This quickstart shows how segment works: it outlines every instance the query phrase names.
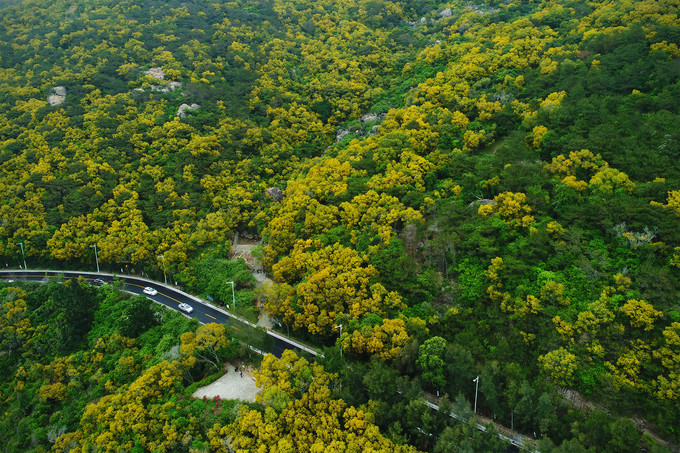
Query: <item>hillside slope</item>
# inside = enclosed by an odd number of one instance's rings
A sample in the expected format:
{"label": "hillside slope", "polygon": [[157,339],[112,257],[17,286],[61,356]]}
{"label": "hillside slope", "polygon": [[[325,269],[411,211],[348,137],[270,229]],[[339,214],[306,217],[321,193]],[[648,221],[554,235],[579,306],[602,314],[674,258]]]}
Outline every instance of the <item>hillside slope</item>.
{"label": "hillside slope", "polygon": [[[677,444],[680,385],[680,166],[680,25],[678,1],[495,1],[490,3],[361,1],[290,2],[286,0],[215,2],[116,1],[48,2],[33,0],[0,9],[0,248],[7,263],[18,263],[21,242],[32,265],[82,266],[92,262],[95,243],[103,266],[116,269],[126,266],[160,276],[164,269],[180,282],[192,282],[191,266],[211,253],[222,254],[235,232],[257,235],[265,240],[263,263],[277,284],[264,301],[270,315],[312,341],[331,346],[337,339],[345,357],[381,375],[391,369],[428,391],[474,399],[473,378],[480,375],[479,410],[523,431],[606,451],[620,451],[619,438],[634,452],[645,444],[628,419]],[[433,450],[437,441],[414,428],[407,408],[345,387],[339,395],[357,406],[369,397],[384,404],[376,421],[394,440]],[[575,410],[561,395],[575,391],[603,412]],[[280,188],[280,198],[265,191]]]}

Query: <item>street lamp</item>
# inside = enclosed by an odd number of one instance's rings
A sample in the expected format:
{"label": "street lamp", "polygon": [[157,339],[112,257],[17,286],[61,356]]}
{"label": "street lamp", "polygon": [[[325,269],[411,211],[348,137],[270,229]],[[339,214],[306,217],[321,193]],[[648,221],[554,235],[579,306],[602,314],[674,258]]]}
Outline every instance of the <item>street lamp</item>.
{"label": "street lamp", "polygon": [[[334,327],[339,328],[339,339],[341,340],[342,333],[342,329],[343,325],[341,324],[339,324]],[[342,358],[343,353],[342,350],[342,346],[340,343],[340,355]]]}
{"label": "street lamp", "polygon": [[161,258],[163,262],[164,279],[166,286],[167,284],[167,278],[165,266],[165,262],[164,255],[159,255],[161,256],[157,256],[157,258]]}
{"label": "street lamp", "polygon": [[101,272],[100,271],[100,269],[98,261],[97,247],[96,244],[91,245],[91,248],[94,248],[95,252],[96,263],[97,267],[97,273]]}
{"label": "street lamp", "polygon": [[27,269],[26,260],[25,262],[24,247],[24,243],[22,242],[16,244],[21,246],[22,256],[24,264],[24,269]]}
{"label": "street lamp", "polygon": [[474,408],[474,412],[476,415],[477,403],[478,386],[479,382],[479,376],[478,376],[472,381],[476,383],[475,390],[475,399]]}
{"label": "street lamp", "polygon": [[235,309],[235,299],[234,286],[234,282],[233,281],[227,282],[225,282],[232,285],[232,291],[233,305]]}

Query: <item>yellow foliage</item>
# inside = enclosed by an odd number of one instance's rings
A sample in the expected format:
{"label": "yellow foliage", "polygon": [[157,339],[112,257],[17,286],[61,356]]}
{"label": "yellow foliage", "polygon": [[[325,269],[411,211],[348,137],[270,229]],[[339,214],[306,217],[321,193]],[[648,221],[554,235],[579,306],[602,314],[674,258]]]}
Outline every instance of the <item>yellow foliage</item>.
{"label": "yellow foliage", "polygon": [[501,180],[499,176],[494,176],[494,177],[484,182],[483,186],[482,187],[486,189],[487,188],[493,187],[499,185]]}
{"label": "yellow foliage", "polygon": [[486,95],[482,95],[477,101],[476,106],[479,112],[478,116],[480,120],[484,121],[488,121],[493,119],[494,115],[503,109],[503,107],[501,103],[497,101],[492,102],[488,101]]}
{"label": "yellow foliage", "polygon": [[487,292],[491,301],[499,304],[504,311],[512,311],[514,310],[510,303],[511,297],[509,293],[503,291],[503,284],[499,274],[505,267],[502,258],[496,257],[491,260],[491,264],[485,271],[485,276],[493,283],[487,288]]}
{"label": "yellow foliage", "polygon": [[558,66],[558,62],[550,59],[551,58],[545,58],[547,59],[541,61],[540,66],[540,74],[543,75],[547,75],[552,73],[556,70]]}
{"label": "yellow foliage", "polygon": [[501,257],[496,257],[491,260],[491,264],[485,272],[485,274],[492,282],[496,283],[500,281],[499,271],[504,270],[505,266]]}
{"label": "yellow foliage", "polygon": [[291,350],[285,350],[280,359],[270,354],[265,355],[259,370],[253,373],[256,380],[256,385],[264,390],[269,387],[276,386],[280,390],[292,397],[297,395],[300,389],[294,386],[300,383],[300,379],[307,374],[311,375],[312,368],[307,360],[299,357]]}
{"label": "yellow foliage", "polygon": [[355,331],[350,335],[344,335],[341,343],[342,347],[345,351],[351,351],[357,354],[363,355],[376,356],[383,360],[389,360],[395,357],[404,346],[410,341],[405,322],[400,319],[383,319],[383,324],[371,327],[363,327]]}
{"label": "yellow foliage", "polygon": [[675,246],[673,255],[671,255],[670,261],[670,265],[680,268],[680,247],[676,247]]}
{"label": "yellow foliage", "polygon": [[532,295],[528,295],[525,301],[514,311],[520,316],[526,316],[530,314],[538,314],[542,312],[543,308],[541,304],[539,299]]}
{"label": "yellow foliage", "polygon": [[629,193],[630,193],[635,189],[636,185],[632,182],[630,180],[626,174],[610,167],[604,167],[592,176],[588,185],[597,189],[597,190],[606,194],[612,194],[614,190],[619,188]]}
{"label": "yellow foliage", "polygon": [[412,208],[407,208],[395,197],[383,193],[379,193],[370,189],[366,194],[358,195],[350,202],[341,203],[339,213],[342,223],[350,230],[360,228],[365,231],[377,233],[382,241],[388,245],[394,234],[393,227],[398,221],[406,224],[413,222],[421,222],[423,218],[422,214]]}
{"label": "yellow foliage", "polygon": [[673,400],[680,400],[680,322],[673,322],[671,325],[666,327],[663,332],[663,345],[653,351],[654,358],[659,359],[664,369],[664,374],[660,374],[653,382],[657,396],[662,399]]}
{"label": "yellow foliage", "polygon": [[405,194],[414,189],[421,192],[425,192],[425,186],[424,177],[430,172],[434,170],[435,165],[424,158],[411,151],[404,151],[400,156],[400,161],[388,163],[384,174],[379,173],[374,176],[365,184],[368,188],[377,192],[393,192]]}
{"label": "yellow foliage", "polygon": [[541,300],[549,303],[562,305],[563,306],[569,306],[571,303],[570,298],[564,296],[565,285],[552,281],[547,281],[541,289]]}
{"label": "yellow foliage", "polygon": [[546,169],[562,178],[562,182],[580,192],[589,187],[595,190],[606,194],[610,194],[619,189],[630,193],[637,187],[626,174],[609,166],[607,162],[603,161],[600,155],[595,155],[587,149],[570,152],[569,156],[560,155],[554,158],[551,163],[544,165]]}
{"label": "yellow foliage", "polygon": [[[181,386],[183,369],[178,362],[170,362],[164,361],[148,369],[130,385],[111,395],[107,395],[86,407],[80,422],[80,429],[72,434],[82,448],[86,445],[93,445],[102,449],[119,450],[130,450],[134,445],[130,439],[134,437],[145,449],[157,451],[167,451],[178,447],[181,440],[169,412],[172,408],[173,403],[157,404],[159,400],[174,392]],[[187,428],[191,430],[196,429],[196,421],[192,417]],[[107,427],[106,431],[100,431],[103,426]]]}
{"label": "yellow foliage", "polygon": [[533,128],[532,135],[533,140],[532,143],[533,148],[540,148],[543,135],[548,131],[547,127],[543,126],[544,125],[540,125]]}
{"label": "yellow foliage", "polygon": [[561,348],[549,352],[543,355],[539,356],[538,361],[543,369],[557,385],[564,386],[570,385],[573,379],[573,375],[577,369],[577,359],[575,355],[561,347]]}
{"label": "yellow foliage", "polygon": [[[540,105],[543,109],[547,110],[551,110],[556,108],[560,106],[563,100],[566,95],[566,91],[561,91],[559,92],[554,92],[550,94],[542,101]],[[556,68],[556,63],[555,66]]]}
{"label": "yellow foliage", "polygon": [[530,346],[534,344],[536,339],[536,334],[524,332],[525,331],[520,331],[520,333],[522,337],[522,339],[525,344]]}
{"label": "yellow foliage", "polygon": [[577,180],[575,176],[571,175],[570,175],[563,178],[562,183],[580,192],[582,192],[588,187],[588,183],[584,182],[586,181]]}
{"label": "yellow foliage", "polygon": [[463,151],[469,151],[479,147],[486,142],[486,135],[484,130],[477,132],[470,130],[466,130],[463,137],[464,143]]}
{"label": "yellow foliage", "polygon": [[631,287],[632,281],[631,277],[628,276],[621,273],[618,273],[613,276],[614,282],[616,286],[616,290],[621,293],[626,292]]}
{"label": "yellow foliage", "polygon": [[609,377],[614,387],[620,390],[622,387],[637,388],[647,386],[639,380],[639,375],[644,364],[648,363],[651,357],[649,346],[638,339],[630,344],[618,358],[615,365],[607,360],[604,365],[610,370]]}
{"label": "yellow foliage", "polygon": [[575,330],[581,335],[585,335],[583,334],[594,336],[599,330],[600,324],[600,320],[590,311],[585,311],[578,314],[576,322],[574,324]]}
{"label": "yellow foliage", "polygon": [[666,53],[671,59],[675,59],[680,57],[680,49],[676,43],[669,43],[665,40],[660,42],[652,44],[649,48],[653,51],[660,51]]}
{"label": "yellow foliage", "polygon": [[585,172],[587,174],[593,175],[603,166],[608,165],[601,158],[599,154],[595,155],[587,149],[570,152],[568,158],[561,154],[554,158],[550,164],[546,164],[545,168],[554,174],[565,176],[575,176],[580,175]]}
{"label": "yellow foliage", "polygon": [[478,208],[478,213],[484,217],[487,217],[495,212],[507,223],[512,226],[519,227],[527,227],[535,221],[534,217],[530,214],[532,210],[526,203],[526,194],[520,192],[516,193],[510,192],[505,192],[494,197],[494,203],[483,204]]}
{"label": "yellow foliage", "polygon": [[546,230],[550,236],[554,239],[557,239],[561,237],[565,232],[566,231],[559,222],[555,221],[550,221],[546,226]]}
{"label": "yellow foliage", "polygon": [[347,180],[352,170],[350,163],[346,161],[342,163],[337,159],[336,158],[326,159],[311,167],[305,177],[305,183],[314,194],[320,199],[325,199],[331,197],[336,197],[344,193],[347,188]]}
{"label": "yellow foliage", "polygon": [[255,374],[257,381],[266,393],[269,388],[279,387],[297,398],[287,403],[278,413],[268,406],[263,416],[261,412],[243,408],[237,421],[220,431],[216,425],[210,432],[211,445],[218,451],[224,451],[220,441],[221,437],[232,436],[231,447],[236,451],[289,452],[308,451],[312,452],[371,451],[375,452],[416,453],[413,447],[396,445],[382,436],[374,424],[372,414],[363,407],[358,408],[348,407],[344,401],[332,398],[330,389],[337,377],[326,373],[320,365],[310,365],[306,360],[299,358],[291,351],[285,351],[280,360],[269,354],[264,357],[260,372]]}
{"label": "yellow foliage", "polygon": [[663,312],[654,309],[652,305],[643,300],[637,300],[631,299],[621,307],[621,311],[630,318],[630,323],[632,327],[636,327],[644,329],[646,331],[652,330],[654,327],[654,322],[659,318],[663,316]]}
{"label": "yellow foliage", "polygon": [[669,191],[667,198],[667,204],[663,204],[653,201],[649,203],[656,206],[660,206],[671,211],[674,214],[680,218],[680,191]]}
{"label": "yellow foliage", "polygon": [[0,350],[0,354],[12,354],[20,350],[25,357],[32,356],[35,342],[47,326],[40,326],[34,327],[31,322],[25,299],[27,293],[22,289],[11,287],[7,289],[6,300],[0,307]]}
{"label": "yellow foliage", "polygon": [[332,335],[336,317],[341,314],[348,314],[355,320],[368,313],[386,314],[391,310],[402,305],[401,299],[398,295],[386,292],[382,286],[369,286],[370,280],[377,275],[377,270],[355,251],[339,244],[324,247],[317,241],[297,241],[291,253],[273,266],[274,279],[280,283],[278,298],[265,300],[265,305],[274,315],[293,325],[295,329],[305,328],[312,334]]}
{"label": "yellow foliage", "polygon": [[457,127],[462,130],[465,130],[470,122],[466,115],[459,111],[454,111],[452,116],[453,116],[451,120],[451,124]]}
{"label": "yellow foliage", "polygon": [[574,334],[575,334],[573,326],[566,321],[562,320],[560,316],[555,316],[552,320],[556,330],[562,339],[562,340],[570,343],[574,343]]}

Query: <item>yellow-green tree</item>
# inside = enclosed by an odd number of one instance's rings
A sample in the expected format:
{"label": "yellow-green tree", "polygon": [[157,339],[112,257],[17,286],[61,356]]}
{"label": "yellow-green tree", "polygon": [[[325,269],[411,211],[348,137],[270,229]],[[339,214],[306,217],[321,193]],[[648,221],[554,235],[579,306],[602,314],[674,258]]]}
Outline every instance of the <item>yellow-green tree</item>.
{"label": "yellow-green tree", "polygon": [[516,193],[510,192],[504,192],[494,197],[493,203],[482,204],[478,209],[479,214],[486,218],[492,214],[497,214],[508,224],[515,227],[527,227],[533,223],[535,219],[531,214],[532,208],[526,204],[527,200],[526,194],[520,192]]}
{"label": "yellow-green tree", "polygon": [[216,426],[209,434],[211,446],[217,447],[217,451],[227,451],[223,441],[231,437],[230,447],[236,451],[280,452],[285,451],[317,451],[340,452],[347,451],[404,452],[416,452],[413,447],[396,445],[383,436],[373,422],[373,415],[365,407],[355,408],[338,399],[333,399],[330,388],[337,377],[328,373],[319,365],[310,365],[306,360],[298,358],[292,351],[285,351],[281,359],[266,355],[256,381],[263,387],[263,393],[267,394],[270,387],[278,387],[296,398],[290,400],[278,411],[270,405],[262,412],[244,409],[235,423],[220,429]]}
{"label": "yellow-green tree", "polygon": [[374,356],[384,360],[388,360],[394,358],[411,339],[407,331],[405,322],[401,319],[383,319],[382,324],[376,325],[372,327],[367,326],[363,326],[354,331],[350,334],[344,334],[341,340],[341,346],[345,351],[354,353],[359,355]]}
{"label": "yellow-green tree", "polygon": [[354,250],[343,246],[338,243],[325,247],[318,241],[297,241],[291,253],[273,266],[274,277],[278,283],[278,294],[276,300],[268,299],[264,304],[272,314],[279,317],[297,329],[304,328],[313,334],[332,335],[336,317],[341,314],[349,314],[354,320],[367,313],[386,314],[391,310],[402,305],[401,299],[386,295],[383,286],[371,288],[370,280],[377,275],[377,270],[367,262],[367,258]]}

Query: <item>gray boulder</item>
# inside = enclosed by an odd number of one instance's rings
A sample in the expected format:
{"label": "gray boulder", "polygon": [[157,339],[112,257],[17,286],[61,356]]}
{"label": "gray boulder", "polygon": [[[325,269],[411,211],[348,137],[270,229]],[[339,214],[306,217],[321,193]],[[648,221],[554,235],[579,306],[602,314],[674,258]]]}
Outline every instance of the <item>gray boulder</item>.
{"label": "gray boulder", "polygon": [[358,120],[361,122],[382,121],[385,117],[386,116],[384,113],[379,115],[373,113],[369,113],[364,115]]}
{"label": "gray boulder", "polygon": [[276,187],[272,187],[265,190],[265,193],[273,199],[278,202],[279,202],[283,199],[284,195],[281,189],[280,189]]}
{"label": "gray boulder", "polygon": [[47,102],[52,106],[56,106],[61,104],[65,101],[67,94],[66,88],[62,86],[58,86],[53,88],[47,98]]}
{"label": "gray boulder", "polygon": [[182,87],[182,83],[180,82],[172,81],[174,82],[170,82],[166,85],[151,85],[151,90],[156,92],[167,93],[174,91]]}
{"label": "gray boulder", "polygon": [[194,104],[189,105],[185,103],[183,103],[179,108],[175,116],[179,116],[181,118],[185,118],[187,117],[186,112],[189,111],[193,111],[199,109],[200,107],[199,105],[194,103]]}
{"label": "gray boulder", "polygon": [[350,134],[350,130],[349,129],[345,129],[343,130],[339,130],[336,134],[336,142],[338,142],[342,140],[343,138],[349,134]]}
{"label": "gray boulder", "polygon": [[151,69],[145,71],[145,74],[151,77],[155,78],[159,80],[164,80],[165,75],[165,71],[160,67],[149,68]]}

